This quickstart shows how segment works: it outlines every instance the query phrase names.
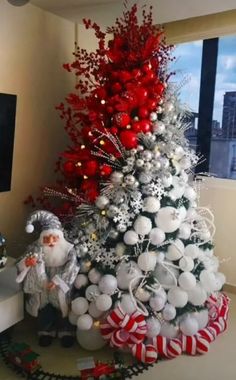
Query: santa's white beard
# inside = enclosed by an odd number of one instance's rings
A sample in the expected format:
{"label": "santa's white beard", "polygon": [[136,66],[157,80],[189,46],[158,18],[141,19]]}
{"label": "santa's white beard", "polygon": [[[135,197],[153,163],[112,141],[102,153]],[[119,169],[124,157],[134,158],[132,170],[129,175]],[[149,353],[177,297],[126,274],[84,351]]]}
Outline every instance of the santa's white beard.
{"label": "santa's white beard", "polygon": [[62,238],[52,247],[45,245],[43,246],[43,250],[45,262],[45,265],[50,267],[54,267],[63,266],[66,262],[68,257],[68,253],[72,246],[72,245],[65,240],[65,239]]}

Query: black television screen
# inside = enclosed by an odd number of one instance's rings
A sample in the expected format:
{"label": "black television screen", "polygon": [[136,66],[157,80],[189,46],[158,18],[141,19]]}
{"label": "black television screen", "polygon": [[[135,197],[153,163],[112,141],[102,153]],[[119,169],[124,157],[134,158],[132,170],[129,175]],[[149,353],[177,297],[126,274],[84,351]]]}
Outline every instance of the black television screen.
{"label": "black television screen", "polygon": [[11,190],[11,182],[12,164],[13,156],[14,138],[15,126],[16,106],[16,102],[17,98],[16,95],[6,94],[0,93],[0,192]]}

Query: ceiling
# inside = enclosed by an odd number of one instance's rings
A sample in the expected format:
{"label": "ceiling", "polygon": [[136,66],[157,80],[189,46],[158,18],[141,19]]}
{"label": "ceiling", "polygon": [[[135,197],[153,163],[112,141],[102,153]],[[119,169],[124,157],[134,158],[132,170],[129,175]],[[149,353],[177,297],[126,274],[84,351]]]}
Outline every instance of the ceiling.
{"label": "ceiling", "polygon": [[[114,19],[121,14],[123,7],[123,0],[30,0],[31,4],[35,5],[72,21],[81,22],[82,18],[91,18],[95,21],[102,24],[109,24],[113,23]],[[154,6],[153,11],[154,21],[157,22],[162,23],[215,13],[236,9],[236,0],[155,0],[128,0],[129,4],[138,3],[140,6],[145,4]]]}

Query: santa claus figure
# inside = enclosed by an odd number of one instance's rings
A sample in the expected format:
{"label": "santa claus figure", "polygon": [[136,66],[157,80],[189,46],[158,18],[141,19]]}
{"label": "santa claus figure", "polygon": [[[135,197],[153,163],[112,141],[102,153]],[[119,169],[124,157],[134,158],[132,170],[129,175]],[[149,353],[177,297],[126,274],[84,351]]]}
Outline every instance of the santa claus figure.
{"label": "santa claus figure", "polygon": [[32,316],[37,317],[38,325],[39,345],[44,346],[49,346],[57,335],[61,340],[63,347],[70,347],[74,341],[74,328],[69,322],[67,317],[71,298],[71,292],[73,284],[79,270],[78,259],[73,245],[65,239],[59,219],[53,214],[46,211],[40,210],[31,214],[27,221],[26,230],[29,234],[34,231],[34,223],[39,222],[42,227],[42,231],[38,239],[34,243],[27,247],[26,255],[18,263],[19,274],[17,278],[17,282],[23,282],[23,289],[26,294],[26,309]]}

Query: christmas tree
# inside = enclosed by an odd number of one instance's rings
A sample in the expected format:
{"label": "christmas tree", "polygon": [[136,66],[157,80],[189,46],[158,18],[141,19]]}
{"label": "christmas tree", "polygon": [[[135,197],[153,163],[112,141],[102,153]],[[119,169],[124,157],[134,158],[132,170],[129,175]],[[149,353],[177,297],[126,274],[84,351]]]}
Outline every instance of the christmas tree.
{"label": "christmas tree", "polygon": [[125,9],[123,16],[107,32],[111,38],[107,47],[105,41],[106,34],[92,21],[84,21],[86,28],[93,28],[98,40],[98,49],[93,53],[77,48],[74,63],[63,65],[67,70],[76,74],[78,79],[75,91],[67,96],[67,105],[61,104],[59,108],[72,144],[60,157],[58,167],[64,177],[60,190],[46,190],[47,195],[60,195],[64,201],[62,211],[71,217],[67,233],[74,244],[81,262],[81,270],[75,281],[75,292],[71,307],[70,321],[78,326],[78,342],[89,349],[94,347],[94,328],[103,338],[96,347],[106,342],[115,347],[130,350],[135,357],[146,363],[155,361],[158,356],[173,357],[185,352],[192,355],[207,352],[211,341],[226,328],[228,298],[219,292],[225,281],[224,275],[218,272],[219,261],[213,254],[212,240],[214,233],[213,215],[206,208],[198,207],[196,186],[190,181],[191,169],[197,165],[198,159],[183,135],[188,125],[188,119],[177,98],[175,88],[171,82],[172,75],[168,71],[172,48],[166,44],[162,30],[152,24],[152,11],[143,10],[142,23],[138,23],[137,8],[135,4],[130,10]]}

